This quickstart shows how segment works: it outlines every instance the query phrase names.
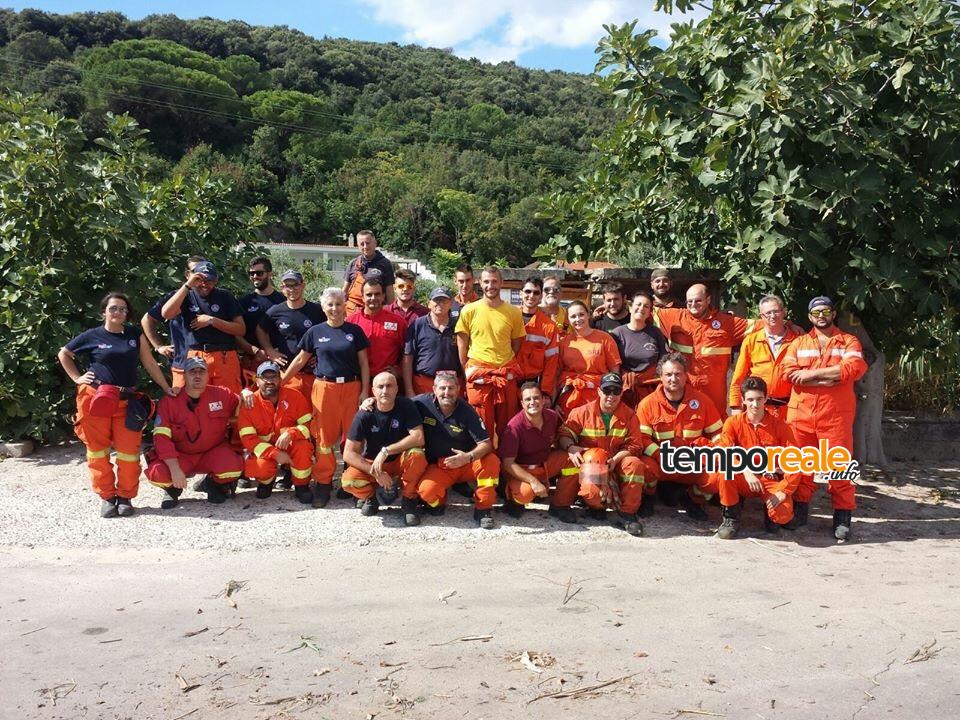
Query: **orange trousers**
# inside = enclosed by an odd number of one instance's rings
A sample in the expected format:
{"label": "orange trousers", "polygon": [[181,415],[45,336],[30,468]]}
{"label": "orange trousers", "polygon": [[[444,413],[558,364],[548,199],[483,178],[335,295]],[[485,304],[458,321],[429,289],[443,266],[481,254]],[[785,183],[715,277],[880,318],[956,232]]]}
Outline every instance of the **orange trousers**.
{"label": "orange trousers", "polygon": [[[736,506],[742,498],[761,497],[765,503],[771,493],[783,491],[784,481],[780,479],[774,479],[763,477],[759,477],[764,489],[760,492],[752,491],[742,474],[736,474],[732,480],[726,480],[722,474],[716,473],[713,478],[718,486],[721,505],[728,507]],[[785,524],[793,518],[793,500],[788,493],[786,499],[777,505],[773,510],[765,509],[771,520],[778,524]]]}
{"label": "orange trousers", "polygon": [[421,478],[418,493],[421,499],[433,508],[445,504],[447,491],[453,485],[464,482],[477,482],[474,497],[475,509],[484,510],[492,508],[496,498],[496,488],[499,482],[500,464],[499,458],[492,452],[482,458],[455,469],[442,468],[442,462],[428,465]]}
{"label": "orange trousers", "polygon": [[[519,396],[516,379],[509,379],[505,376],[481,378],[485,381],[480,383],[478,375],[472,375],[475,379],[467,382],[466,398],[468,402],[477,412],[485,426],[495,447],[499,444],[499,437],[512,417],[519,411]],[[476,361],[470,362],[481,367],[490,367]]]}
{"label": "orange trousers", "polygon": [[671,482],[689,486],[689,495],[697,504],[703,504],[719,491],[717,479],[708,473],[674,474],[665,474],[660,467],[659,458],[655,459],[645,456],[643,460],[645,481],[644,486],[644,492],[651,495],[655,493],[658,482]]}
{"label": "orange trousers", "polygon": [[[217,484],[226,484],[231,483],[239,479],[243,463],[241,456],[231,449],[230,445],[225,442],[203,453],[195,454],[180,453],[177,459],[184,476],[188,478],[193,475],[202,474],[211,474]],[[158,487],[165,488],[171,486],[172,480],[169,468],[165,461],[154,457],[150,461],[145,474],[150,483]]]}
{"label": "orange trousers", "polygon": [[[75,420],[75,433],[86,447],[87,464],[93,489],[102,499],[110,499],[114,497],[133,498],[137,496],[141,469],[140,458],[141,432],[131,431],[125,427],[127,401],[122,399],[111,417],[101,417],[90,415],[89,406],[96,389],[86,384],[77,387],[77,412]],[[116,476],[110,458],[110,446],[116,450]]]}
{"label": "orange trousers", "polygon": [[208,384],[225,387],[236,394],[240,393],[243,387],[240,363],[237,351],[217,351],[207,352],[200,350],[190,350],[187,357],[199,357],[205,361],[208,371]]}
{"label": "orange trousers", "polygon": [[[570,465],[568,454],[561,450],[555,450],[550,453],[543,465],[535,466],[522,466],[543,484],[549,487],[549,480],[559,475],[564,468]],[[506,490],[508,499],[525,506],[538,500],[530,483],[509,476],[507,480]]]}
{"label": "orange trousers", "polygon": [[316,457],[312,471],[312,477],[317,484],[331,485],[336,468],[335,447],[343,443],[358,408],[361,385],[360,381],[337,383],[316,379],[312,387],[311,396],[313,411],[311,430],[316,446]]}
{"label": "orange trousers", "polygon": [[[828,417],[820,417],[791,422],[797,446],[802,447],[812,446],[817,448],[819,440],[826,439],[830,447],[844,447],[853,455],[853,434],[854,414],[836,414]],[[850,480],[828,481],[828,490],[835,510],[856,510],[855,486]],[[816,491],[816,485],[812,475],[805,474],[800,477],[799,485],[793,497],[794,502],[802,502],[809,503]]]}
{"label": "orange trousers", "polygon": [[[426,457],[422,448],[415,448],[406,451],[394,460],[384,464],[384,471],[393,477],[399,477],[401,485],[401,493],[404,498],[413,499],[417,497],[418,484],[427,467]],[[351,466],[345,469],[341,479],[343,489],[358,499],[365,500],[373,495],[377,486],[377,482],[371,475]]]}
{"label": "orange trousers", "polygon": [[[620,511],[631,515],[637,513],[641,505],[644,492],[644,465],[642,460],[634,456],[626,456],[614,469],[620,495]],[[581,497],[589,508],[598,509],[603,507],[599,485],[588,482],[581,482],[580,471],[568,459],[559,479],[553,503],[557,507],[570,507],[576,497]]]}
{"label": "orange trousers", "polygon": [[312,392],[316,377],[314,373],[310,372],[300,372],[288,380],[285,386],[299,391],[309,403],[312,402]]}
{"label": "orange trousers", "polygon": [[[299,432],[295,432],[293,441],[286,451],[290,457],[290,467],[293,486],[305,486],[309,484],[313,459],[313,445],[310,440],[302,437]],[[244,462],[244,476],[261,484],[268,484],[276,477],[278,466],[275,460],[260,458],[250,455]],[[264,441],[272,444],[276,442],[276,436]]]}
{"label": "orange trousers", "polygon": [[415,394],[433,393],[434,379],[428,376],[415,374],[413,376],[413,390]]}

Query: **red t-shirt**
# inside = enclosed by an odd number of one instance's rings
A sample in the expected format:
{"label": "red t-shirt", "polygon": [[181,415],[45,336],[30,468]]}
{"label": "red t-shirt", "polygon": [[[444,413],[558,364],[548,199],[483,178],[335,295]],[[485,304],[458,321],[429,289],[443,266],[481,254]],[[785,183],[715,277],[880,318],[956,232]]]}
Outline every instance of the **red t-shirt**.
{"label": "red t-shirt", "polygon": [[366,316],[362,310],[354,313],[347,317],[347,321],[356,324],[362,328],[370,343],[368,353],[371,381],[374,376],[388,367],[393,366],[400,370],[403,349],[407,328],[407,324],[402,317],[382,308],[375,316]]}
{"label": "red t-shirt", "polygon": [[539,429],[533,426],[522,411],[516,414],[508,423],[501,437],[498,452],[501,458],[514,457],[520,466],[543,465],[554,447],[554,442],[562,422],[559,413],[549,408],[542,409],[543,427]]}

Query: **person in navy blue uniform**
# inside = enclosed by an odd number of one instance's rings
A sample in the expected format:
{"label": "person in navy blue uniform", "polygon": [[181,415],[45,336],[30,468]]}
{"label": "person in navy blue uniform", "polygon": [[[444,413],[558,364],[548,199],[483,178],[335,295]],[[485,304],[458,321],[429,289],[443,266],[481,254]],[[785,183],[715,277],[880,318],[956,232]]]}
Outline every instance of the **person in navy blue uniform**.
{"label": "person in navy blue uniform", "polygon": [[371,230],[360,230],[356,236],[357,245],[362,253],[350,262],[344,273],[344,283],[342,289],[346,299],[347,315],[364,310],[363,285],[368,275],[381,279],[384,290],[384,304],[393,303],[395,277],[392,263],[377,248],[377,239]]}
{"label": "person in navy blue uniform", "polygon": [[[172,375],[172,386],[181,389],[184,385],[183,364],[188,354],[189,332],[184,326],[182,315],[168,321],[164,320],[162,310],[165,303],[173,296],[175,291],[170,291],[162,296],[142,317],[140,322],[143,333],[155,351],[169,361]],[[196,264],[205,260],[202,256],[189,256],[186,262],[187,274],[191,273]],[[166,322],[169,342],[165,342],[158,330],[159,325]]]}
{"label": "person in navy blue uniform", "polygon": [[428,304],[429,314],[416,319],[408,328],[404,346],[403,369],[404,384],[407,396],[411,398],[419,394],[432,392],[434,379],[437,372],[450,371],[462,376],[463,372],[460,363],[454,330],[455,323],[451,316],[452,295],[447,288],[437,287],[431,292]]}
{"label": "person in navy blue uniform", "polygon": [[265,350],[260,343],[256,332],[267,310],[271,307],[283,302],[285,298],[276,288],[273,283],[273,271],[271,259],[259,255],[250,261],[248,267],[248,276],[253,287],[253,291],[239,298],[238,301],[242,311],[245,328],[244,336],[236,339],[241,353],[241,365],[245,386],[255,386],[256,368],[267,359]]}

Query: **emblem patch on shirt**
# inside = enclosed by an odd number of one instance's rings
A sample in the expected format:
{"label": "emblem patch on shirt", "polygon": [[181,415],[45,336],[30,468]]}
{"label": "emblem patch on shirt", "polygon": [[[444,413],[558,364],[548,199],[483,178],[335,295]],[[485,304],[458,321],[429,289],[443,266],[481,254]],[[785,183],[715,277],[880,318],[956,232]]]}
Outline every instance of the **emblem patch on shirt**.
{"label": "emblem patch on shirt", "polygon": [[219,411],[223,409],[223,403],[220,401],[216,401],[208,404],[209,411],[213,412],[215,411]]}
{"label": "emblem patch on shirt", "polygon": [[249,312],[255,312],[259,310],[259,307],[255,305],[248,307],[247,310]]}
{"label": "emblem patch on shirt", "polygon": [[691,409],[696,410],[700,407],[700,404],[698,400],[694,399],[690,401],[689,406]]}
{"label": "emblem patch on shirt", "polygon": [[214,304],[210,306],[212,312],[216,313],[220,310],[220,306],[218,304]]}
{"label": "emblem patch on shirt", "polygon": [[190,307],[190,311],[195,313],[199,312],[200,309],[199,306],[195,305],[191,305]]}
{"label": "emblem patch on shirt", "polygon": [[284,322],[280,322],[278,326],[280,330],[285,330],[289,328],[290,327],[289,323]]}
{"label": "emblem patch on shirt", "polygon": [[385,330],[396,331],[397,331],[398,327],[398,323],[388,321],[384,323],[384,326]]}
{"label": "emblem patch on shirt", "polygon": [[459,427],[454,425],[450,425],[449,427],[451,431],[455,433],[459,433],[463,430]]}
{"label": "emblem patch on shirt", "polygon": [[399,420],[395,419],[393,419],[392,421],[391,419],[390,427],[394,429],[400,428],[399,427]]}
{"label": "emblem patch on shirt", "polygon": [[345,336],[345,337],[348,341],[352,342],[354,341],[354,337],[352,333],[347,333]]}
{"label": "emblem patch on shirt", "polygon": [[101,343],[97,345],[98,349],[110,349],[113,347],[112,344],[109,344]]}
{"label": "emblem patch on shirt", "polygon": [[319,337],[317,341],[318,344],[329,342],[331,341],[331,338],[327,337]]}
{"label": "emblem patch on shirt", "polygon": [[380,432],[380,427],[376,425],[375,425],[371,427],[371,431],[372,433],[376,433]]}
{"label": "emblem patch on shirt", "polygon": [[646,342],[643,346],[643,350],[654,351],[657,349],[655,344],[651,342]]}
{"label": "emblem patch on shirt", "polygon": [[303,323],[304,327],[308,328],[312,326],[312,321],[309,319],[304,319]]}
{"label": "emblem patch on shirt", "polygon": [[711,323],[711,327],[714,329],[719,329],[721,328],[721,324],[719,320],[718,319],[714,319]]}
{"label": "emblem patch on shirt", "polygon": [[289,405],[288,401],[282,401],[280,404],[283,409],[287,409],[289,406]]}
{"label": "emblem patch on shirt", "polygon": [[434,418],[430,418],[428,417],[423,420],[424,424],[430,425],[432,426],[436,425],[436,421]]}

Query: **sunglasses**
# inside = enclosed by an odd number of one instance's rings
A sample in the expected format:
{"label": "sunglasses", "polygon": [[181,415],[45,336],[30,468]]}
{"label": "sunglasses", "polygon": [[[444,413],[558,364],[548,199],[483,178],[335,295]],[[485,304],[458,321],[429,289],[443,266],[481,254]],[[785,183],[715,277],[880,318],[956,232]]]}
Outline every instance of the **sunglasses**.
{"label": "sunglasses", "polygon": [[526,295],[539,295],[543,293],[539,290],[535,289],[523,289],[522,292]]}
{"label": "sunglasses", "polygon": [[622,388],[610,387],[605,388],[600,388],[601,392],[606,395],[611,396],[619,396],[622,392]]}
{"label": "sunglasses", "polygon": [[544,288],[543,293],[546,294],[560,294],[561,291],[560,288],[554,288],[550,287],[552,288]]}
{"label": "sunglasses", "polygon": [[268,271],[262,270],[252,270],[248,272],[248,277],[261,277],[266,275]]}
{"label": "sunglasses", "polygon": [[107,312],[116,314],[125,313],[129,312],[129,309],[125,306],[110,306],[106,308]]}
{"label": "sunglasses", "polygon": [[832,316],[833,310],[828,308],[818,309],[809,311],[809,316],[819,318],[828,317]]}

